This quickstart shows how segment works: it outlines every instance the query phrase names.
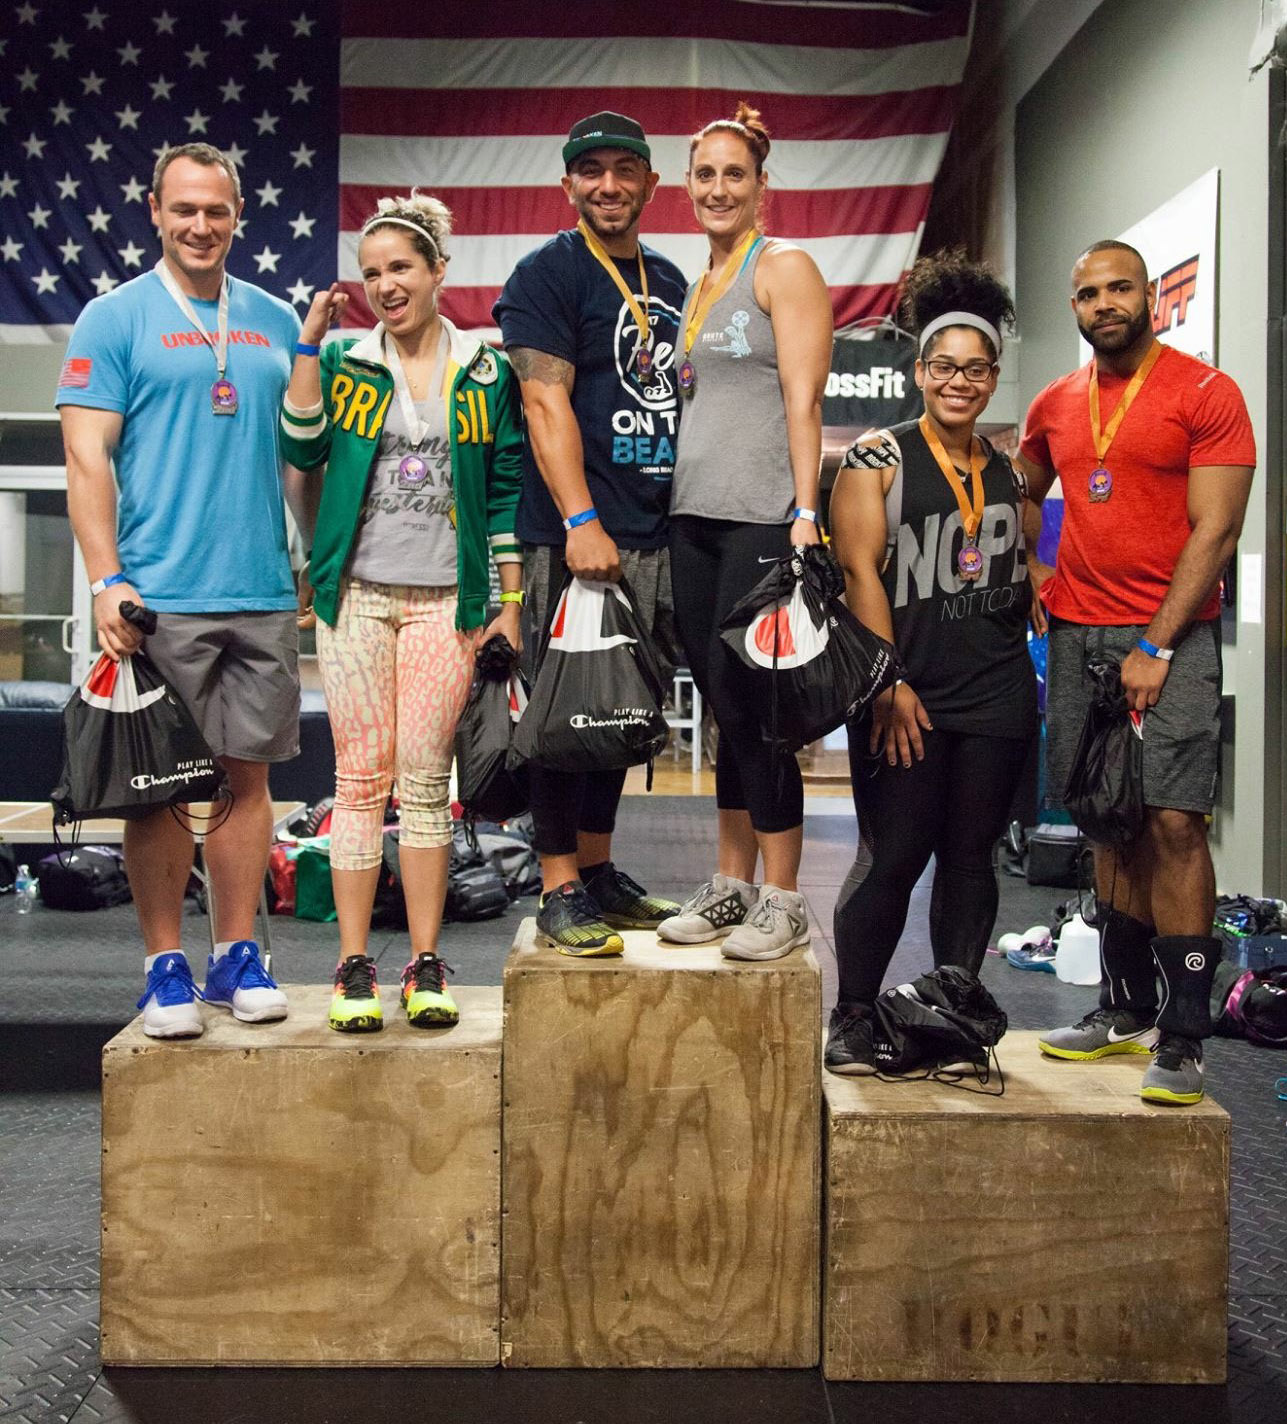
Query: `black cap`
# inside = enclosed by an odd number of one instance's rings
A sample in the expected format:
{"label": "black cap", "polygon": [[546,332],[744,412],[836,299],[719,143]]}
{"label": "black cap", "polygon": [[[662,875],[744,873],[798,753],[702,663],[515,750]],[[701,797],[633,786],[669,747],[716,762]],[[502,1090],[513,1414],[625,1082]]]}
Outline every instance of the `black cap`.
{"label": "black cap", "polygon": [[579,120],[572,127],[562,153],[566,168],[577,157],[587,151],[599,148],[620,148],[636,153],[651,165],[651,152],[642,126],[635,120],[614,112],[604,111]]}

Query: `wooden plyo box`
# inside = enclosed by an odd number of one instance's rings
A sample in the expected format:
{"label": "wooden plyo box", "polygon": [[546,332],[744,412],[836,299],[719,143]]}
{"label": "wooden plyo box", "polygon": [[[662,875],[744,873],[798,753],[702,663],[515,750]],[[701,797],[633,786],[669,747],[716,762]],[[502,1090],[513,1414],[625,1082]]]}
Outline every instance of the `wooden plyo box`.
{"label": "wooden plyo box", "polygon": [[628,932],[624,958],[580,961],[534,945],[534,921],[526,920],[506,966],[502,1359],[507,1365],[541,1367],[809,1367],[818,1359],[820,975],[811,951],[764,963],[738,964],[721,958],[718,946],[664,947],[652,933]]}
{"label": "wooden plyo box", "polygon": [[1225,1379],[1230,1127],[1228,1115],[1210,1100],[1189,1108],[1151,1106],[1137,1096],[1143,1056],[1072,1064],[1042,1058],[1032,1032],[1010,1032],[998,1046],[1006,1094],[987,1098],[936,1084],[825,1076],[827,1129],[823,1374],[837,1380],[1220,1382]]}
{"label": "wooden plyo box", "polygon": [[462,1022],[446,1030],[418,1030],[407,1025],[394,988],[384,987],[385,1027],[378,1034],[339,1034],[326,1026],[330,987],[289,985],[290,1017],[282,1024],[241,1025],[223,1010],[205,1009],[206,1034],[188,1042],[148,1040],[138,1018],[103,1049],[101,1357],[109,1365],[418,1365],[493,1366],[498,1364],[501,996],[499,988],[454,988]]}

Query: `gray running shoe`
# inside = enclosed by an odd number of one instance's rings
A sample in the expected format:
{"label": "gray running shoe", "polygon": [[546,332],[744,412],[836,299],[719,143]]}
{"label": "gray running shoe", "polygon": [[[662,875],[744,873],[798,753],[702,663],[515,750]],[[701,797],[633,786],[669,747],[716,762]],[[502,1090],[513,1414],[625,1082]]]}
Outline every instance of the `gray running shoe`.
{"label": "gray running shoe", "polygon": [[742,960],[767,960],[783,957],[793,949],[808,943],[810,936],[806,906],[802,895],[767,884],[762,887],[757,904],[743,923],[732,930],[722,944],[723,957]]}
{"label": "gray running shoe", "polygon": [[1129,1010],[1097,1008],[1073,1026],[1049,1031],[1038,1040],[1041,1052],[1049,1056],[1067,1060],[1086,1061],[1116,1054],[1148,1054],[1157,1046],[1159,1034],[1150,1017],[1138,1015]]}
{"label": "gray running shoe", "polygon": [[699,944],[721,939],[734,928],[742,924],[756,904],[759,892],[755,886],[732,877],[716,873],[711,880],[702,885],[680,908],[677,913],[662,921],[657,931],[660,938],[679,944]]}
{"label": "gray running shoe", "polygon": [[824,1055],[824,1067],[834,1074],[849,1076],[871,1075],[877,1073],[870,1010],[836,1007],[831,1013],[828,1037]]}
{"label": "gray running shoe", "polygon": [[1162,1037],[1153,1062],[1146,1071],[1141,1082],[1140,1097],[1146,1101],[1174,1105],[1193,1105],[1204,1097],[1202,1049],[1200,1040],[1166,1032]]}

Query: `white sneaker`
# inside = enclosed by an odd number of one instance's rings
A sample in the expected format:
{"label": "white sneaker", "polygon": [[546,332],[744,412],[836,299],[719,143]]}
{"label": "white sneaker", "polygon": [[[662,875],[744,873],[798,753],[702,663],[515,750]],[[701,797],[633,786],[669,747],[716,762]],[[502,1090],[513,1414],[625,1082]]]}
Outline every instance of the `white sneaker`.
{"label": "white sneaker", "polygon": [[186,958],[180,950],[158,954],[148,972],[144,994],[136,1006],[143,1010],[143,1032],[152,1038],[195,1037],[203,1034],[204,1026],[198,1002],[199,994],[195,987]]}
{"label": "white sneaker", "polygon": [[711,880],[703,884],[681,907],[678,913],[662,921],[656,930],[661,939],[680,944],[699,944],[721,939],[736,927],[742,925],[755,905],[759,894],[756,886],[732,877],[716,873]]}
{"label": "white sneaker", "polygon": [[807,944],[810,938],[806,906],[803,897],[797,893],[766,884],[761,889],[758,902],[743,924],[735,928],[724,941],[721,952],[725,957],[743,960],[765,960],[783,957],[795,948]]}
{"label": "white sneaker", "polygon": [[205,984],[202,996],[207,1003],[230,1009],[234,1017],[245,1022],[275,1021],[286,1018],[288,1011],[286,996],[263,966],[257,943],[247,940],[234,943],[223,956],[208,959]]}

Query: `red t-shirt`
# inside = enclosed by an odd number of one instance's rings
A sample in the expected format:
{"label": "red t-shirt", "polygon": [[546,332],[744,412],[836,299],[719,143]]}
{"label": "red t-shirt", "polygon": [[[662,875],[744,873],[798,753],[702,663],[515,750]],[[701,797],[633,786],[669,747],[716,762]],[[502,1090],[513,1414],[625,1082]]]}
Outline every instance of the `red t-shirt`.
{"label": "red t-shirt", "polygon": [[[1085,624],[1118,626],[1149,623],[1167,592],[1178,557],[1191,531],[1187,509],[1187,480],[1190,467],[1256,465],[1255,439],[1241,392],[1229,376],[1185,353],[1166,346],[1120,426],[1104,461],[1113,478],[1110,498],[1097,504],[1089,499],[1089,478],[1098,465],[1089,417],[1089,364],[1053,382],[1036,397],[1028,412],[1021,452],[1032,463],[1057,473],[1063,488],[1064,516],[1055,574],[1042,588],[1042,601],[1054,616]],[[1100,418],[1106,427],[1129,380],[1100,372]],[[1219,612],[1218,588],[1198,613],[1198,621],[1214,618]]]}

